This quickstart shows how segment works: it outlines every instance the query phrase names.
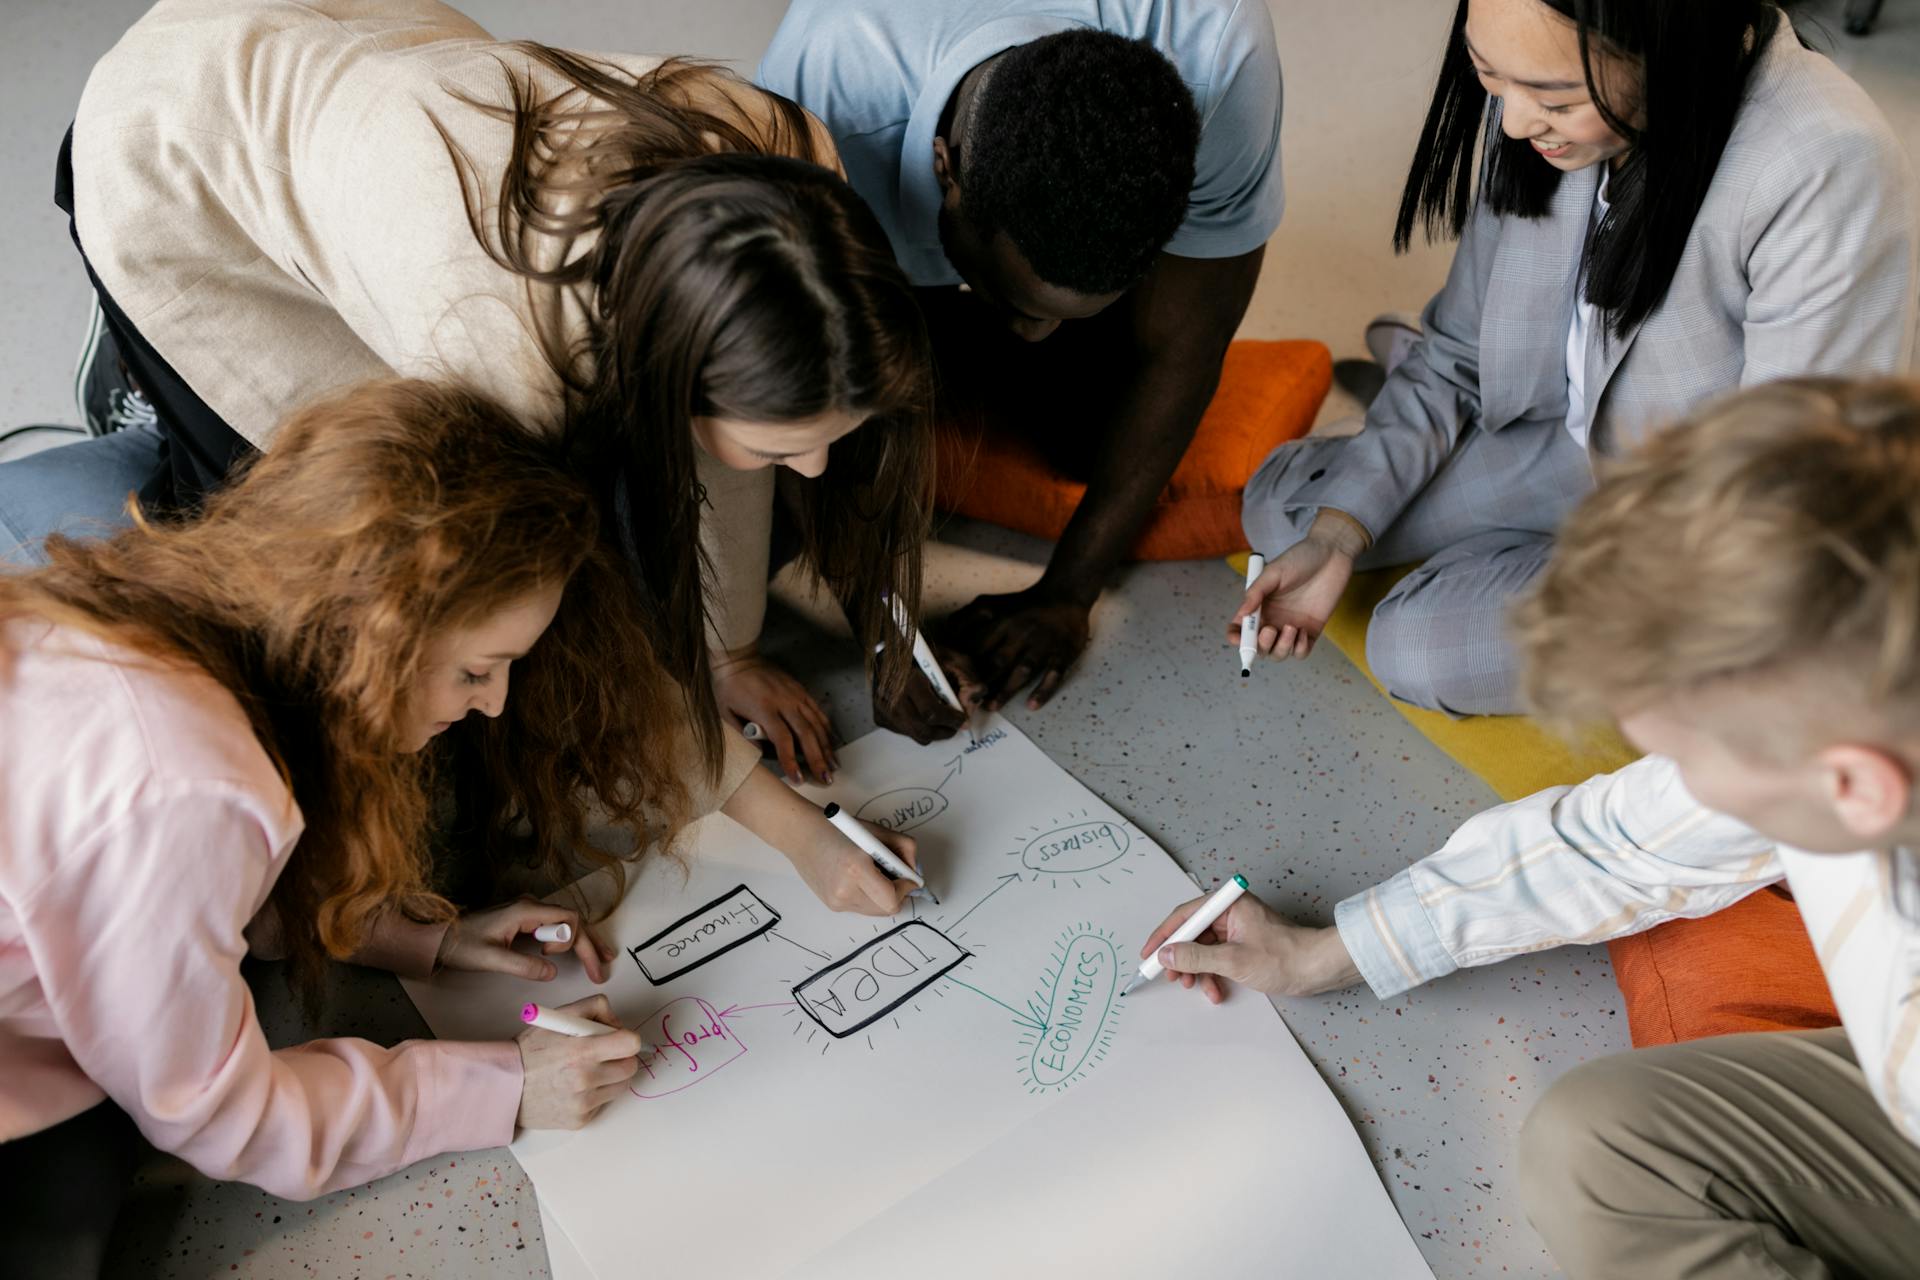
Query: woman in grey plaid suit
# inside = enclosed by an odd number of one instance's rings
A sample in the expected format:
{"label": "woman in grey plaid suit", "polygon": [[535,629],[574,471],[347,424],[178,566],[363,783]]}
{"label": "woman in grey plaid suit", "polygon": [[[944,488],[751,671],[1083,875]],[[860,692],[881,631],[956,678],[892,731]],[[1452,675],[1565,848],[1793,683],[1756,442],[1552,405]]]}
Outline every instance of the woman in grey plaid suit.
{"label": "woman in grey plaid suit", "polygon": [[1544,567],[1559,522],[1593,485],[1593,468],[1705,398],[1788,375],[1902,372],[1914,344],[1919,216],[1913,170],[1883,116],[1851,78],[1801,43],[1785,12],[1763,0],[1460,0],[1441,75],[1400,208],[1395,244],[1404,249],[1416,224],[1460,238],[1447,282],[1424,312],[1421,336],[1392,370],[1357,436],[1311,439],[1277,448],[1246,486],[1242,518],[1251,545],[1271,561],[1233,619],[1260,608],[1262,651],[1305,657],[1354,570],[1420,562],[1377,607],[1368,633],[1369,662],[1390,693],[1413,704],[1465,715],[1520,710],[1505,610]]}

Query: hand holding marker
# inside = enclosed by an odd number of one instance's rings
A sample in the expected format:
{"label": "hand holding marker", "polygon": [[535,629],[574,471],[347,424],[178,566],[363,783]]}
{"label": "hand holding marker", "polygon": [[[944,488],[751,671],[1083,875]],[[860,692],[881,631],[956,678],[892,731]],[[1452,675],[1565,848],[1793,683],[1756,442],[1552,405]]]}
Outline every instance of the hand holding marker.
{"label": "hand holding marker", "polygon": [[824,808],[824,816],[850,841],[863,851],[888,875],[895,880],[906,879],[920,886],[910,896],[932,896],[930,890],[926,889],[924,878],[877,839],[856,819],[836,803],[831,802]]}
{"label": "hand holding marker", "polygon": [[[610,1033],[618,1029],[603,1023],[558,1010],[545,1008],[529,1001],[521,1011],[521,1022],[534,1027],[574,1037],[592,1037]],[[658,1052],[654,1046],[642,1043],[640,1056],[644,1058]]]}
{"label": "hand holding marker", "polygon": [[902,602],[896,596],[892,602],[896,624],[904,636],[910,639],[916,664],[942,699],[955,710],[966,714],[966,710],[955,692],[921,632],[913,626]]}
{"label": "hand holding marker", "polygon": [[[1242,678],[1250,677],[1252,665],[1258,652],[1258,635],[1260,627],[1260,610],[1257,606],[1242,619],[1239,652]],[[1249,553],[1245,585],[1249,591],[1265,568],[1265,558],[1258,553]]]}
{"label": "hand holding marker", "polygon": [[[1168,937],[1161,946],[1192,941],[1217,921],[1249,887],[1243,875],[1236,874],[1200,906],[1191,917]],[[1159,960],[1159,948],[1140,965],[1138,974],[1120,994],[1125,995],[1161,976],[1165,971]]]}
{"label": "hand holding marker", "polygon": [[[916,664],[942,699],[950,706],[963,714],[967,712],[921,633],[913,627],[903,608],[896,600],[894,610],[896,623],[904,635],[910,637]],[[767,738],[764,729],[757,722],[747,721],[741,725],[742,734],[750,741],[759,742]],[[884,649],[884,644],[875,644],[875,653]]]}

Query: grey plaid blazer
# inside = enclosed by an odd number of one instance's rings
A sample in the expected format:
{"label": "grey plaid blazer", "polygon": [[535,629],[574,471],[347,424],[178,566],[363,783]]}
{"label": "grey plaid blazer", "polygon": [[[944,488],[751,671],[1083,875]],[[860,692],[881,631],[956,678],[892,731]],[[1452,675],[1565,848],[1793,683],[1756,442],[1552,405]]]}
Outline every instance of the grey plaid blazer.
{"label": "grey plaid blazer", "polygon": [[[1911,362],[1920,274],[1920,198],[1910,163],[1885,119],[1860,87],[1823,56],[1802,48],[1784,16],[1753,72],[1749,91],[1662,306],[1623,338],[1607,340],[1598,324],[1588,340],[1585,381],[1591,454],[1620,452],[1701,400],[1741,387],[1795,374],[1896,374]],[[1548,216],[1532,221],[1474,211],[1445,283],[1424,313],[1425,336],[1393,373],[1339,458],[1288,497],[1287,508],[1330,507],[1352,514],[1378,539],[1474,431],[1475,473],[1488,492],[1465,496],[1489,523],[1533,528],[1521,462],[1538,455],[1540,429],[1563,430],[1567,409],[1566,347],[1580,261],[1599,176],[1597,167],[1564,175]],[[1501,466],[1500,453],[1511,452],[1515,468]]]}

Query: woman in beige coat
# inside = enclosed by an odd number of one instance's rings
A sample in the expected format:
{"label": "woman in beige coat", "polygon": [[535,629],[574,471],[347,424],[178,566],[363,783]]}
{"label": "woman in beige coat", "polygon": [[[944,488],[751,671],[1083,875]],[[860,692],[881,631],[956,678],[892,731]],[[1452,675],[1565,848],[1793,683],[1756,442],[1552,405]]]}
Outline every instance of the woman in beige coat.
{"label": "woman in beige coat", "polygon": [[[830,771],[826,718],[799,684],[756,658],[777,467],[789,468],[792,542],[844,602],[868,653],[892,628],[884,598],[916,602],[929,487],[928,373],[923,326],[880,227],[842,179],[828,135],[798,107],[715,68],[639,55],[585,55],[501,41],[432,0],[161,0],[94,69],[62,157],[62,195],[121,358],[158,419],[159,438],[136,432],[59,451],[58,480],[20,463],[0,469],[0,530],[31,549],[49,526],[77,515],[110,516],[134,486],[149,510],[188,509],[241,458],[272,444],[273,423],[323,390],[390,373],[457,379],[493,396],[529,424],[565,434],[654,604],[655,649],[687,691],[709,768],[720,762],[724,730],[753,719],[777,741],[788,773]],[[878,702],[926,732],[931,695],[899,644],[875,659]]]}

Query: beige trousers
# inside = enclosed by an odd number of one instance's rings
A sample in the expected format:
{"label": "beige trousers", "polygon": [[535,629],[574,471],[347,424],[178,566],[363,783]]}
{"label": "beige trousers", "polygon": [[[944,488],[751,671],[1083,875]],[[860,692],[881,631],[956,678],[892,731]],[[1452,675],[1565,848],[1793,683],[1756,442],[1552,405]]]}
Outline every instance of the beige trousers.
{"label": "beige trousers", "polygon": [[1920,1277],[1920,1148],[1907,1139],[1871,1095],[1843,1030],[1727,1036],[1625,1053],[1585,1064],[1558,1080],[1526,1120],[1520,1140],[1520,1181],[1528,1215],[1571,1280],[1696,1280]]}

